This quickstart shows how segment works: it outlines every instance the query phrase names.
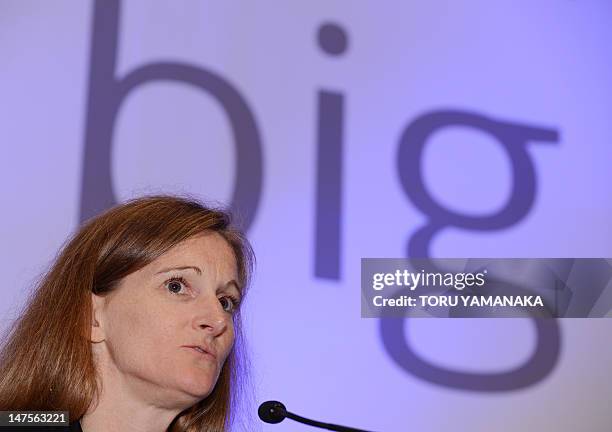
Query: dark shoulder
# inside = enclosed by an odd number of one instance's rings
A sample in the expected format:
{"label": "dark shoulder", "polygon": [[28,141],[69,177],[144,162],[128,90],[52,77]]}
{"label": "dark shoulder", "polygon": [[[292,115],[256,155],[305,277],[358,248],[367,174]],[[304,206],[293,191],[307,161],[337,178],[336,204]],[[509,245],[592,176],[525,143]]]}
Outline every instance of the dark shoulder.
{"label": "dark shoulder", "polygon": [[68,426],[10,426],[0,427],[0,432],[82,432],[82,430],[79,421],[77,421],[72,423]]}

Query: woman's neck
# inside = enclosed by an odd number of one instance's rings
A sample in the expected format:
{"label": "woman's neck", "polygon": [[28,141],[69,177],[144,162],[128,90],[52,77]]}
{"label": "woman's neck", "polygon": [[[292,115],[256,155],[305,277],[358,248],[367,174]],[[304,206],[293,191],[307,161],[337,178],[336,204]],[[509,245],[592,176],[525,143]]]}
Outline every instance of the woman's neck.
{"label": "woman's neck", "polygon": [[[165,432],[170,424],[178,414],[190,405],[177,403],[176,395],[165,394],[163,389],[159,389],[150,383],[133,377],[127,378],[107,362],[101,361],[97,366],[101,382],[99,396],[92,404],[80,421],[83,432],[105,432],[110,430],[121,432]],[[173,405],[169,405],[168,401],[174,401]]]}

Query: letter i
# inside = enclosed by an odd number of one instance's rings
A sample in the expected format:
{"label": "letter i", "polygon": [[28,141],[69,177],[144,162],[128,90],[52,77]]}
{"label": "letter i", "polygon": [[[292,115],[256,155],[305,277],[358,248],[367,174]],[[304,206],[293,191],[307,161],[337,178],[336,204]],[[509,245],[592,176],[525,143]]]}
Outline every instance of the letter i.
{"label": "letter i", "polygon": [[[318,94],[317,142],[316,207],[315,234],[315,277],[336,280],[340,279],[342,196],[342,159],[344,98],[342,93],[325,90],[321,90]],[[339,25],[327,23],[320,26],[318,33],[318,44],[325,53],[331,56],[339,56],[347,50],[348,38],[346,33]]]}

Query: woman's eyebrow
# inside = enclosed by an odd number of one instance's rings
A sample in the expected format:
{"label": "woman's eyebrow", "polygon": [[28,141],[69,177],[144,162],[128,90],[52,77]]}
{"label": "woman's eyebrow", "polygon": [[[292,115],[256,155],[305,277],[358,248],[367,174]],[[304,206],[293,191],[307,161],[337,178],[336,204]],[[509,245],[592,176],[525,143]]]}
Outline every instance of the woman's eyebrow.
{"label": "woman's eyebrow", "polygon": [[242,290],[240,286],[237,281],[233,280],[232,280],[228,282],[227,282],[224,288],[225,289],[231,289],[232,287],[237,291],[240,296],[242,296]]}
{"label": "woman's eyebrow", "polygon": [[203,274],[200,268],[196,266],[177,266],[173,267],[165,268],[157,272],[156,274],[166,273],[175,270],[186,270],[190,269],[195,271],[198,275],[199,275]]}

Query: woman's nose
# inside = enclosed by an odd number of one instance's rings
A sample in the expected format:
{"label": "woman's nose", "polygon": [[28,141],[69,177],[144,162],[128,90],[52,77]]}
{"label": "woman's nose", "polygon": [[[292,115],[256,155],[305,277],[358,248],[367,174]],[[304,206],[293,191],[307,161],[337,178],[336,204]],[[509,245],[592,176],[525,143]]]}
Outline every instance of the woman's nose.
{"label": "woman's nose", "polygon": [[213,337],[223,334],[227,330],[231,316],[225,311],[216,297],[210,297],[212,298],[207,298],[204,305],[200,304],[197,309],[194,318],[194,327],[199,328],[211,333]]}

